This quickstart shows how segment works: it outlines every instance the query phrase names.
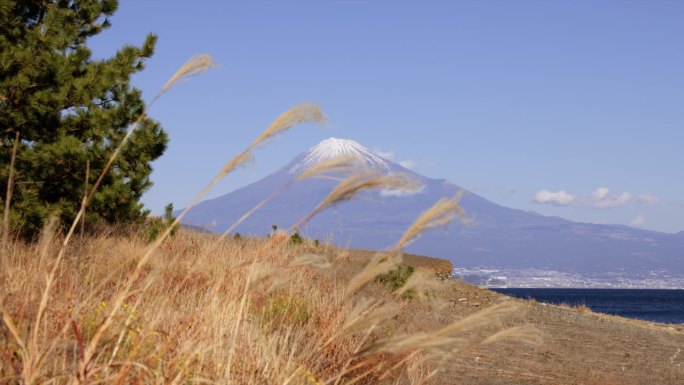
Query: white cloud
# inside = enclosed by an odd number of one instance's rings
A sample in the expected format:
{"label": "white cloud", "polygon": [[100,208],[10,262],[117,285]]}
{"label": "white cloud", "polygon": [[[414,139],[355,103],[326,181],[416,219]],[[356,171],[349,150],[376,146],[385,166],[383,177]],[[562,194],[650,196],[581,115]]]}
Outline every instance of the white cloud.
{"label": "white cloud", "polygon": [[378,149],[373,149],[372,152],[378,156],[387,160],[393,161],[406,168],[410,170],[414,170],[418,163],[418,162],[410,159],[404,160],[397,160],[395,152],[389,151],[385,151]]}
{"label": "white cloud", "polygon": [[380,191],[380,195],[384,197],[401,197],[412,196],[423,192],[426,186],[422,185],[414,189],[384,189]]}
{"label": "white cloud", "polygon": [[542,191],[537,192],[534,198],[533,197],[534,202],[542,204],[549,204],[557,206],[568,206],[573,204],[576,202],[576,198],[572,195],[563,190],[555,192],[544,190],[540,190]]}
{"label": "white cloud", "polygon": [[601,187],[597,189],[592,193],[592,198],[597,201],[599,201],[603,199],[608,196],[609,192],[609,188]]}
{"label": "white cloud", "polygon": [[590,196],[589,201],[590,206],[598,208],[615,208],[622,207],[629,203],[632,199],[632,195],[628,192],[624,192],[619,195],[612,195],[608,188],[602,187],[595,190]]}
{"label": "white cloud", "polygon": [[625,192],[618,195],[611,194],[609,189],[604,187],[600,187],[587,196],[579,198],[563,190],[555,191],[542,190],[536,193],[533,199],[534,203],[549,204],[559,206],[591,207],[605,209],[623,207],[632,201],[632,194]]}
{"label": "white cloud", "polygon": [[661,200],[660,199],[659,197],[650,193],[643,193],[641,194],[640,194],[637,200],[638,203],[645,206],[653,206],[659,204]]}
{"label": "white cloud", "polygon": [[645,221],[643,215],[639,214],[629,222],[630,226],[635,227],[641,227],[644,225]]}
{"label": "white cloud", "polygon": [[416,162],[412,160],[409,159],[409,160],[400,161],[399,164],[403,167],[408,168],[406,169],[412,170],[415,168],[416,164]]}

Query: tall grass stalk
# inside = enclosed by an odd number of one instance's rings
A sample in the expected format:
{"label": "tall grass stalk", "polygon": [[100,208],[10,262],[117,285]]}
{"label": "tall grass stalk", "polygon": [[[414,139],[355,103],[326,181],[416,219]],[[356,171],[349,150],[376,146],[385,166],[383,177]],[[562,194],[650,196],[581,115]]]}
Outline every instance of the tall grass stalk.
{"label": "tall grass stalk", "polygon": [[411,225],[395,245],[394,250],[401,250],[419,237],[419,235],[428,230],[438,227],[447,225],[458,216],[463,223],[469,223],[464,210],[460,207],[459,202],[465,190],[459,190],[453,198],[445,198],[441,199],[428,209],[421,214]]}
{"label": "tall grass stalk", "polygon": [[[36,308],[41,297],[32,303],[30,293],[42,291],[38,280],[25,280],[21,276],[39,277],[47,269],[38,262],[40,252],[51,264],[61,245],[61,239],[46,240],[38,247],[16,243],[11,265],[10,293],[2,299],[3,327],[10,339],[0,339],[0,356],[3,350],[20,351],[20,358],[0,360],[0,377],[10,377],[28,383],[131,383],[185,383],[203,381],[237,384],[286,383],[301,385],[314,383],[331,384],[366,383],[384,374],[392,383],[418,383],[433,370],[432,358],[446,351],[451,355],[468,347],[458,337],[468,342],[470,333],[479,328],[490,317],[497,319],[513,316],[501,309],[484,313],[484,317],[464,325],[427,333],[439,342],[418,344],[412,337],[411,325],[395,325],[393,321],[410,303],[371,280],[360,290],[347,294],[348,284],[361,274],[366,275],[363,258],[358,257],[336,258],[343,250],[331,247],[323,254],[309,246],[246,238],[236,242],[230,238],[215,246],[217,236],[181,230],[161,247],[130,290],[123,304],[114,312],[116,298],[127,289],[129,275],[148,246],[144,241],[109,235],[86,238],[73,252],[83,254],[83,299],[75,327],[71,326],[72,315],[68,305],[75,294],[76,271],[69,268],[53,287],[53,294],[46,306],[38,342],[32,342]],[[102,333],[90,359],[85,354],[97,331]],[[74,370],[70,362],[73,351],[86,366]],[[395,340],[383,334],[388,327],[399,328]],[[429,290],[444,290],[444,283],[436,282]],[[272,285],[283,277],[287,282],[273,290]],[[208,249],[215,250],[200,261],[196,258]],[[422,317],[434,317],[426,306],[420,306],[426,313]],[[112,320],[108,328],[100,327],[110,315]],[[407,364],[392,369],[401,360]],[[20,371],[11,368],[12,359]]]}
{"label": "tall grass stalk", "polygon": [[[3,249],[6,248],[9,235],[9,225],[11,201],[13,190],[16,156],[20,141],[20,131],[16,129],[15,138],[13,144],[11,156],[5,201],[5,205],[3,214],[2,233],[2,245]],[[4,250],[3,251],[3,260],[0,260],[0,264],[4,265]],[[2,288],[2,281],[0,281],[0,288]],[[3,278],[0,275],[0,280]]]}
{"label": "tall grass stalk", "polygon": [[410,191],[417,189],[417,181],[406,174],[400,173],[383,174],[376,170],[372,169],[362,169],[341,181],[328,195],[325,199],[316,206],[312,212],[291,227],[290,231],[299,229],[303,226],[315,216],[323,210],[336,204],[353,199],[362,192],[377,189],[405,190]]}
{"label": "tall grass stalk", "polygon": [[[316,178],[325,178],[338,179],[329,174],[338,174],[352,173],[354,170],[353,166],[357,160],[352,156],[342,155],[324,161],[313,165],[301,173],[294,179],[281,186],[246,212],[226,229],[216,240],[213,247],[206,249],[204,253],[198,257],[201,259],[210,253],[236,229],[241,224],[257,211],[277,197],[294,184],[307,179]],[[283,241],[288,238],[282,238]]]}
{"label": "tall grass stalk", "polygon": [[[65,236],[55,239],[55,222],[49,221],[37,247],[15,241],[9,258],[7,288],[0,296],[2,323],[0,346],[0,379],[28,384],[39,383],[72,384],[97,383],[185,383],[202,382],[234,384],[343,384],[372,383],[381,377],[395,383],[420,384],[437,373],[430,359],[439,353],[452,356],[477,343],[518,336],[531,341],[534,334],[530,329],[513,329],[481,338],[457,335],[514,314],[520,309],[510,305],[496,306],[436,330],[386,337],[382,333],[407,304],[398,291],[390,294],[380,285],[373,285],[374,279],[401,264],[403,247],[424,231],[440,226],[462,214],[456,200],[442,201],[419,217],[390,251],[376,254],[368,260],[338,257],[345,251],[326,247],[326,255],[306,244],[292,245],[279,236],[269,240],[249,239],[234,241],[211,235],[182,231],[169,240],[169,233],[218,181],[250,158],[256,147],[299,123],[323,123],[325,117],[317,106],[303,103],[282,114],[238,155],[230,159],[178,217],[151,243],[136,238],[107,235],[85,237],[75,250],[79,264],[58,277],[56,271],[64,264],[67,247],[91,197],[145,114],[131,127],[84,198],[80,209]],[[367,169],[352,170],[349,159],[339,159],[308,169],[296,180],[352,171],[312,212],[289,229],[298,229],[323,210],[374,189],[415,189],[416,182],[404,174],[383,175]],[[441,289],[435,277],[420,272],[405,283],[429,309],[433,291]],[[201,56],[185,64],[164,86],[150,106],[176,82],[211,68],[211,57]],[[262,206],[258,204],[247,216]],[[72,356],[79,358],[74,366]]]}
{"label": "tall grass stalk", "polygon": [[114,316],[121,307],[128,296],[133,285],[140,276],[143,268],[148,262],[154,253],[168,237],[188,212],[195,205],[226,175],[250,158],[252,150],[266,140],[300,123],[313,122],[321,122],[324,118],[318,106],[310,104],[302,104],[291,109],[281,115],[244,150],[234,158],[227,162],[214,178],[152,243],[146,248],[122,289],[114,299],[112,309],[99,327],[86,347],[83,360],[80,364],[79,372],[84,379],[87,375],[87,367],[97,350],[100,340],[105,332],[111,325]]}
{"label": "tall grass stalk", "polygon": [[[122,140],[112,153],[89,193],[84,196],[80,209],[77,213],[63,241],[52,269],[46,278],[45,286],[37,312],[35,322],[36,326],[33,331],[32,337],[27,359],[29,368],[27,376],[30,384],[32,379],[31,375],[33,367],[39,360],[37,353],[38,337],[44,313],[55,276],[56,271],[61,265],[62,260],[65,256],[66,248],[70,241],[78,224],[83,218],[86,208],[111,166],[128,142],[133,133],[144,118],[148,109],[154,105],[155,101],[173,85],[177,81],[183,78],[188,74],[195,75],[207,69],[207,62],[211,63],[211,56],[205,55],[203,60],[198,62],[194,59],[187,63],[177,72],[133,123]],[[5,239],[5,232],[3,228],[3,239]],[[4,213],[7,214],[8,210]],[[2,224],[5,225],[6,221]]]}

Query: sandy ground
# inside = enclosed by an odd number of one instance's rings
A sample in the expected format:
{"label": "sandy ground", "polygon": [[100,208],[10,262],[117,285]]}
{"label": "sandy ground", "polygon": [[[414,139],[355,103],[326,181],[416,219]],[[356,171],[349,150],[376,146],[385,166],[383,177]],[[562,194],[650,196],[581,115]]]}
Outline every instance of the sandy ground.
{"label": "sandy ground", "polygon": [[[674,325],[651,323],[591,312],[587,309],[575,309],[513,298],[453,279],[443,281],[439,295],[448,303],[436,313],[417,304],[410,305],[397,320],[398,324],[427,329],[443,326],[490,305],[506,301],[516,301],[522,304],[524,311],[513,319],[505,321],[508,326],[531,324],[541,332],[543,343],[537,347],[510,341],[502,341],[465,352],[455,359],[440,363],[441,369],[432,382],[440,384],[475,384],[520,385],[524,384],[649,385],[684,385],[684,324]],[[415,266],[429,267],[444,272],[450,262],[437,259],[408,256],[405,261]]]}
{"label": "sandy ground", "polygon": [[454,318],[470,313],[483,306],[505,300],[519,301],[525,305],[525,311],[518,320],[508,322],[512,324],[530,323],[542,331],[543,345],[532,347],[505,341],[477,349],[446,365],[439,375],[439,383],[450,384],[620,384],[645,384],[679,385],[684,384],[684,325],[657,324],[545,304],[515,299],[454,280],[446,284],[451,295]]}

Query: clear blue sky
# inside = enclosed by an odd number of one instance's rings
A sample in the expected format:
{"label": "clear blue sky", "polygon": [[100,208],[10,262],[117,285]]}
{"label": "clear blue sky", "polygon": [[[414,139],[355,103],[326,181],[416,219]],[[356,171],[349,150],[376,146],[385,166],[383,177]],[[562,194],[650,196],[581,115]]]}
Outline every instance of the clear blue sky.
{"label": "clear blue sky", "polygon": [[279,114],[299,102],[318,102],[329,117],[330,127],[300,126],[258,151],[254,162],[221,182],[209,196],[217,197],[269,174],[320,140],[331,136],[355,139],[369,148],[388,153],[428,177],[445,178],[502,205],[585,222],[629,224],[672,233],[684,228],[684,1],[561,2],[557,1],[321,2],[153,1],[122,1],[112,21],[114,26],[89,42],[96,57],[110,56],[123,44],[141,44],[149,31],[160,35],[155,55],[133,82],[150,99],[178,67],[195,54],[210,53],[220,66],[173,88],[149,113],[161,122],[171,137],[167,153],[154,163],[153,187],[144,197],[145,204],[157,214],[168,201],[183,208],[229,158],[247,144]]}

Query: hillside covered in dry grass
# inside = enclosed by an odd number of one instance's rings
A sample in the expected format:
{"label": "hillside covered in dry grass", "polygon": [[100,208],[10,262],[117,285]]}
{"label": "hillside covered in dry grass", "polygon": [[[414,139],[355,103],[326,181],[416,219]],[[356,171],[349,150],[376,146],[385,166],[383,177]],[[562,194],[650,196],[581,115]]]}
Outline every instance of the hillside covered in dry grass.
{"label": "hillside covered in dry grass", "polygon": [[[231,158],[183,212],[161,224],[156,219],[133,228],[86,229],[76,236],[77,225],[84,229],[88,206],[103,179],[136,130],[134,124],[108,159],[94,185],[85,185],[80,207],[68,225],[55,212],[46,217],[44,229],[36,243],[10,239],[8,215],[4,218],[0,268],[0,383],[17,384],[358,384],[492,383],[511,384],[680,384],[683,377],[681,363],[682,331],[679,327],[644,324],[516,300],[449,279],[450,263],[403,254],[403,249],[425,231],[439,227],[457,218],[467,220],[459,202],[460,195],[441,199],[417,217],[390,249],[382,252],[352,251],[300,239],[298,230],[319,212],[371,189],[415,189],[415,180],[404,174],[385,174],[355,165],[353,160],[342,156],[311,166],[292,183],[308,178],[335,178],[340,183],[305,217],[285,231],[260,240],[229,237],[236,226],[289,186],[283,186],[253,207],[245,207],[245,214],[220,236],[176,229],[182,219],[222,178],[253,157],[252,151],[273,137],[301,123],[321,123],[325,117],[316,105],[300,104],[280,115],[245,149]],[[158,97],[177,81],[200,73],[212,66],[211,57],[200,56],[186,63],[162,89]],[[149,225],[159,225],[151,234]]]}
{"label": "hillside covered in dry grass", "polygon": [[[480,334],[464,339],[463,332],[489,325],[487,336],[501,329],[494,321],[512,314],[515,304],[500,305],[467,319],[433,330],[396,321],[408,309],[419,304],[422,311],[435,311],[446,303],[432,296],[441,284],[432,271],[417,269],[398,291],[390,292],[391,282],[376,279],[394,268],[395,256],[351,253],[327,246],[293,245],[277,236],[264,240],[217,240],[216,236],[183,231],[161,246],[131,284],[138,256],[145,251],[146,243],[131,236],[107,235],[77,240],[69,248],[63,264],[55,268],[55,257],[60,245],[59,240],[45,239],[33,246],[19,242],[11,244],[2,301],[3,322],[0,337],[0,379],[10,383],[83,383],[87,382],[144,383],[174,383],[213,382],[251,384],[278,383],[419,383],[434,376],[438,367],[429,361],[449,357],[481,340]],[[526,338],[526,331],[514,329],[513,334]]]}
{"label": "hillside covered in dry grass", "polygon": [[416,269],[412,275],[392,274],[401,262],[390,255],[348,250],[306,242],[294,246],[286,238],[217,240],[215,235],[181,231],[162,245],[131,283],[137,260],[148,244],[134,234],[112,233],[74,240],[62,265],[54,266],[61,240],[47,237],[37,244],[12,243],[9,248],[2,308],[3,323],[0,329],[0,383],[160,383],[321,384],[517,383],[522,384],[677,384],[684,376],[679,349],[684,343],[684,332],[680,327],[655,325],[517,300],[453,280],[439,279],[436,273],[446,268],[437,260],[408,255],[404,260]]}

